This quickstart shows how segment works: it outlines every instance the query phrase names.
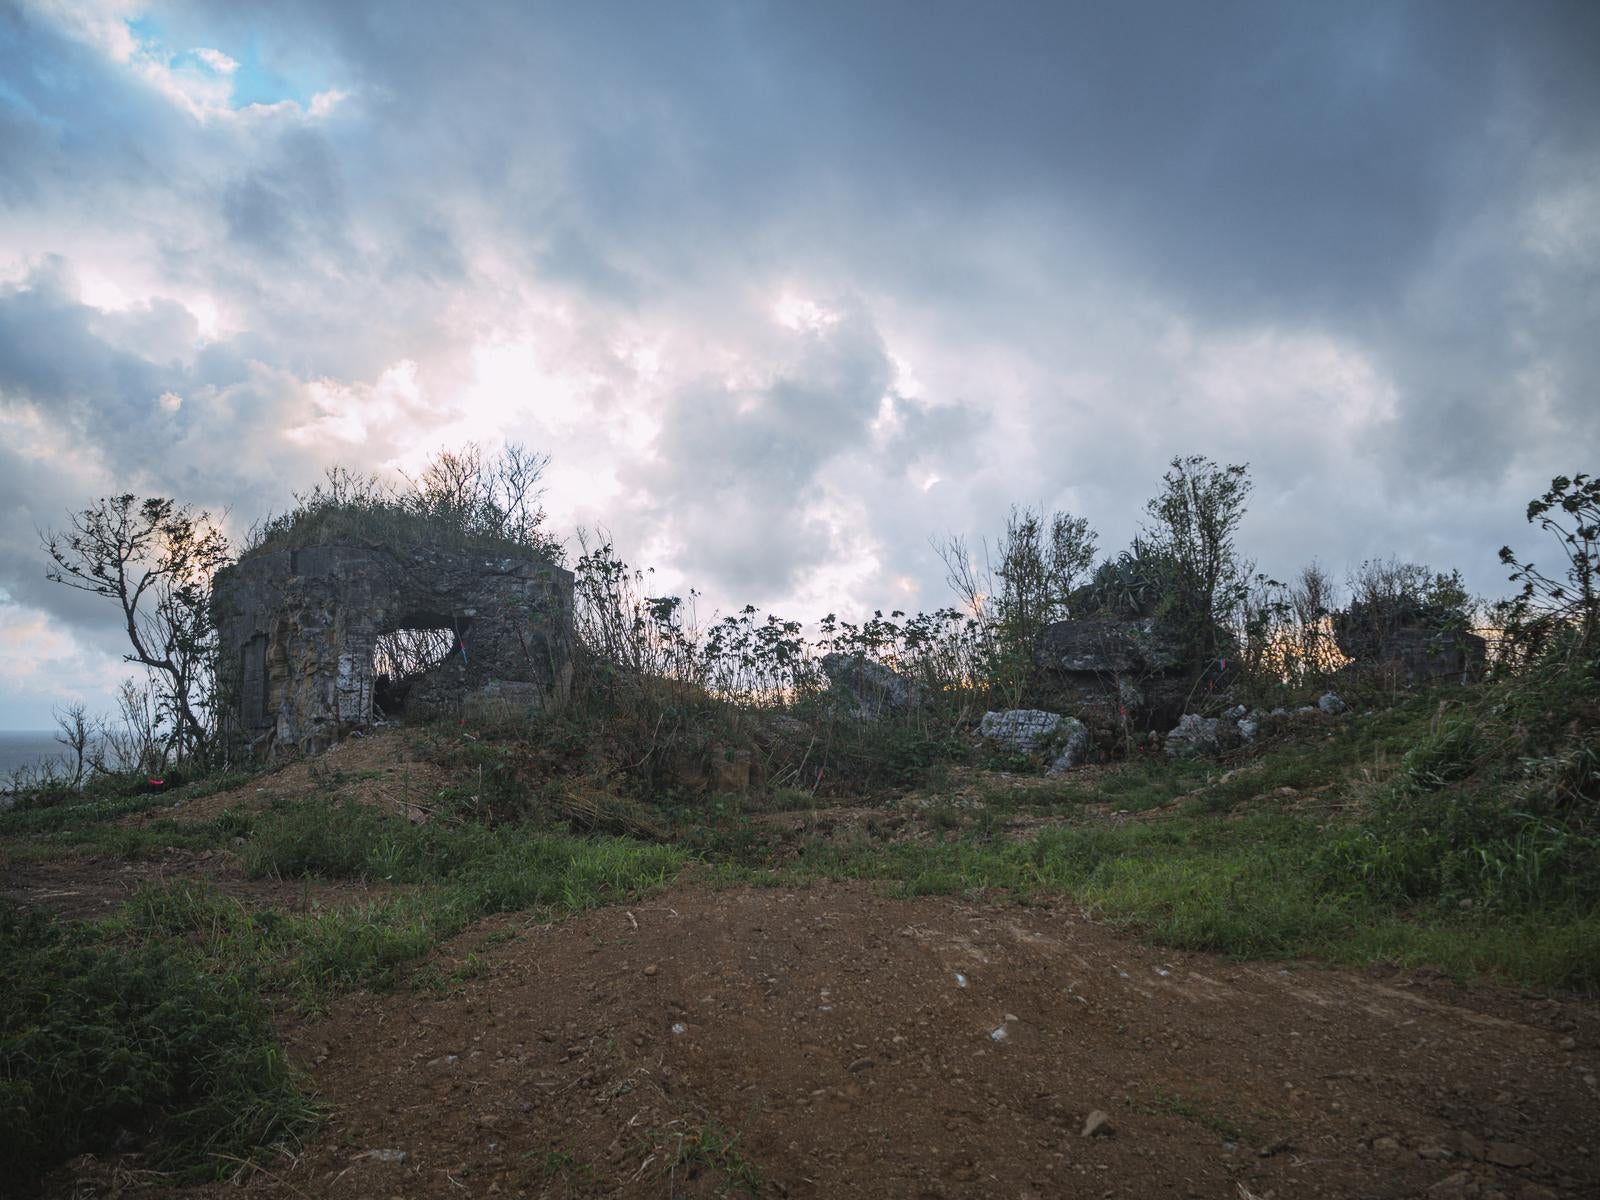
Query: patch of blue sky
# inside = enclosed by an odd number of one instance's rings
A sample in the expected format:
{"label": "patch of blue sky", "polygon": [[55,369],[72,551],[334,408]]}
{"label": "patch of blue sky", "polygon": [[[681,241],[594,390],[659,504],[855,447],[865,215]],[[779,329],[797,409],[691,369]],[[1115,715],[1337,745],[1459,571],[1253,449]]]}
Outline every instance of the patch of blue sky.
{"label": "patch of blue sky", "polygon": [[271,104],[290,99],[304,108],[309,108],[313,96],[322,89],[269,66],[262,61],[257,41],[253,36],[237,52],[227,48],[221,48],[239,63],[232,77],[234,85],[231,101],[232,107],[241,108],[255,103]]}
{"label": "patch of blue sky", "polygon": [[217,51],[237,63],[231,74],[222,73],[231,80],[232,90],[228,101],[229,107],[237,110],[256,104],[269,105],[289,100],[306,109],[320,89],[304,79],[299,79],[263,61],[258,40],[252,35],[239,47],[206,43],[179,51],[170,50],[166,28],[149,14],[127,20],[127,27],[145,51],[170,68],[198,67],[215,72],[215,67],[197,52],[203,47]]}

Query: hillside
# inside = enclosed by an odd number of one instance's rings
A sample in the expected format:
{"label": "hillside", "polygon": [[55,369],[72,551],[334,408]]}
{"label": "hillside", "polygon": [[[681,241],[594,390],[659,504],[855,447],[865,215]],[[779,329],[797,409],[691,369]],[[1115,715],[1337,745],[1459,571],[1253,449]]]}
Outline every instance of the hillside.
{"label": "hillside", "polygon": [[[1137,757],[1048,778],[1019,760],[931,768],[916,783],[815,798],[786,788],[677,792],[641,818],[637,801],[546,779],[548,748],[523,728],[394,728],[277,770],[191,785],[179,792],[0,816],[8,957],[33,966],[8,1002],[37,1014],[33,1038],[103,1063],[66,1094],[13,1091],[12,1150],[45,1164],[71,1145],[99,1147],[43,1178],[44,1195],[165,1195],[177,1181],[275,1195],[1032,1195],[1581,1196],[1600,1186],[1590,1149],[1600,1128],[1594,844],[1569,822],[1564,840],[1499,839],[1508,769],[1526,779],[1529,759],[1500,741],[1527,683],[1446,689],[1359,713],[1296,715],[1263,740],[1214,758]],[[163,1021],[226,1022],[231,1074],[172,1079],[186,1049],[125,1034],[159,1010]],[[1537,701],[1569,751],[1592,735],[1592,695],[1567,677]],[[154,1011],[112,978],[148,978]],[[526,797],[518,820],[494,816],[511,793]],[[635,833],[582,832],[584,814]]]}

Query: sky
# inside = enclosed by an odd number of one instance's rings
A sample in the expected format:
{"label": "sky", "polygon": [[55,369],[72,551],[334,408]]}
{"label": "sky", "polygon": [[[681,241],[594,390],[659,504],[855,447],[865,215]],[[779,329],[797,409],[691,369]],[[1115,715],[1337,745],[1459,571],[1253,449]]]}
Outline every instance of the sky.
{"label": "sky", "polygon": [[703,609],[757,604],[800,619],[936,606],[949,600],[930,536],[995,534],[1013,502],[1086,515],[1110,552],[1126,544],[1174,454],[1249,464],[1256,487],[1240,541],[1262,570],[1282,578],[1315,557],[1335,573],[1388,554],[1462,572],[1476,592],[1504,593],[1498,547],[1537,548],[1523,508],[1555,475],[1600,467],[1600,5],[1582,2],[1106,3],[411,3],[406,0],[144,4],[134,0],[0,0],[0,728],[42,728],[64,700],[109,709],[124,647],[114,608],[46,581],[39,535],[103,494],[169,495],[222,514],[235,537],[329,468],[412,470],[438,448],[517,441],[551,456],[545,503],[557,533],[598,526],[665,591],[698,588]]}

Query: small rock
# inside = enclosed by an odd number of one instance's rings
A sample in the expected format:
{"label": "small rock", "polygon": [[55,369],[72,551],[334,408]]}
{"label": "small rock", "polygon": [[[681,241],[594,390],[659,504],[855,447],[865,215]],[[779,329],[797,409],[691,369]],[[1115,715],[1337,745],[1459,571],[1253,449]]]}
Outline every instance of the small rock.
{"label": "small rock", "polygon": [[1465,1171],[1458,1171],[1428,1187],[1426,1194],[1439,1200],[1457,1200],[1466,1196],[1468,1186],[1472,1181],[1470,1173]]}
{"label": "small rock", "polygon": [[1219,733],[1219,720],[1215,718],[1205,718],[1196,714],[1185,714],[1167,735],[1164,744],[1164,752],[1169,758],[1190,757],[1215,753],[1220,750]]}
{"label": "small rock", "polygon": [[361,1153],[356,1157],[382,1163],[404,1163],[408,1157],[408,1152],[397,1149],[373,1149]]}
{"label": "small rock", "polygon": [[1080,1136],[1087,1138],[1097,1136],[1111,1136],[1116,1132],[1108,1114],[1102,1110],[1094,1110],[1087,1117]]}
{"label": "small rock", "polygon": [[1517,1193],[1517,1200],[1558,1200],[1558,1193],[1547,1187],[1531,1182],[1523,1182]]}
{"label": "small rock", "polygon": [[997,1042],[1003,1042],[1007,1040],[1009,1036],[1008,1032],[1004,1025],[1001,1025],[992,1030],[989,1034],[990,1040]]}
{"label": "small rock", "polygon": [[1484,1158],[1485,1150],[1483,1142],[1469,1131],[1458,1131],[1446,1136],[1444,1140],[1446,1146],[1462,1156],[1479,1162]]}
{"label": "small rock", "polygon": [[1373,1151],[1381,1153],[1395,1153],[1401,1148],[1398,1139],[1392,1136],[1383,1136],[1374,1140],[1372,1145]]}
{"label": "small rock", "polygon": [[1509,1168],[1519,1168],[1532,1165],[1536,1157],[1533,1152],[1525,1147],[1510,1143],[1496,1142],[1490,1144],[1485,1156],[1488,1161],[1497,1165]]}
{"label": "small rock", "polygon": [[1290,1140],[1285,1138],[1276,1141],[1258,1150],[1258,1158],[1271,1158],[1292,1148]]}
{"label": "small rock", "polygon": [[1425,1160],[1441,1160],[1453,1157],[1452,1151],[1442,1146],[1431,1145],[1422,1147],[1417,1150],[1418,1156]]}
{"label": "small rock", "polygon": [[659,968],[657,964],[652,963],[643,968],[643,974],[648,977],[653,977],[658,974]]}
{"label": "small rock", "polygon": [[1575,1051],[1577,1044],[1576,1039],[1570,1035],[1561,1039],[1558,1045],[1559,1049],[1565,1051]]}
{"label": "small rock", "polygon": [[850,1063],[846,1069],[849,1072],[854,1073],[866,1070],[874,1066],[874,1060],[869,1057],[863,1057],[857,1059]]}
{"label": "small rock", "polygon": [[677,1022],[671,1025],[671,1033],[674,1035],[684,1035],[687,1031],[687,1026],[681,1022]]}

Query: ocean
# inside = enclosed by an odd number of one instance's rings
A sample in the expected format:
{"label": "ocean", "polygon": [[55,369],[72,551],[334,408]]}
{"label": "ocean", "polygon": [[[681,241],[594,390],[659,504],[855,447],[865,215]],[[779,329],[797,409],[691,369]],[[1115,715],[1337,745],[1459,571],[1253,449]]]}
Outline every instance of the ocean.
{"label": "ocean", "polygon": [[4,786],[13,772],[20,768],[35,766],[48,759],[54,758],[60,761],[65,749],[55,741],[53,734],[47,731],[0,731],[0,786]]}

